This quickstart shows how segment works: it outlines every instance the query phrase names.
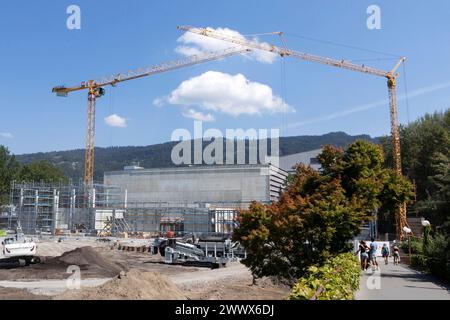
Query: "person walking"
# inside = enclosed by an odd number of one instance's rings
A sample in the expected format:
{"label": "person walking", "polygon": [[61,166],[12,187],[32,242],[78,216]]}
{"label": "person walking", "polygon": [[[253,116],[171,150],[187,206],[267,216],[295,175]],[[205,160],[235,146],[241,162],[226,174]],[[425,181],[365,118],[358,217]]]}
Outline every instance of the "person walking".
{"label": "person walking", "polygon": [[394,243],[393,249],[394,265],[398,265],[400,261],[399,249],[397,245],[395,244]]}
{"label": "person walking", "polygon": [[382,257],[384,258],[385,264],[386,265],[388,265],[388,260],[390,253],[388,245],[385,242],[382,247]]}
{"label": "person walking", "polygon": [[374,238],[371,238],[370,250],[369,255],[369,260],[371,264],[372,268],[372,270],[379,270],[379,266],[377,262],[377,258],[376,256],[378,247],[376,243]]}
{"label": "person walking", "polygon": [[361,271],[362,270],[364,271],[367,270],[368,256],[367,250],[368,248],[365,242],[366,241],[360,240],[358,251],[354,254],[356,255],[360,254]]}

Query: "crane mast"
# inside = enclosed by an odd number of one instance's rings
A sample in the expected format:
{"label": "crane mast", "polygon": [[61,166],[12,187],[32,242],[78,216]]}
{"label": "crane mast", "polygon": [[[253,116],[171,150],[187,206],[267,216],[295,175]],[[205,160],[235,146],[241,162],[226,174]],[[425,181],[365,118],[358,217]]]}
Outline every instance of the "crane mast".
{"label": "crane mast", "polygon": [[100,80],[94,80],[84,81],[79,85],[73,87],[57,86],[51,90],[59,96],[67,97],[69,93],[84,90],[88,90],[87,122],[86,132],[85,168],[84,179],[85,187],[88,189],[92,188],[93,183],[94,165],[95,131],[95,116],[96,100],[105,94],[105,90],[103,87],[110,85],[115,86],[119,83],[149,76],[156,74],[170,71],[198,64],[221,59],[226,57],[251,51],[250,49],[234,48],[230,48],[222,51],[208,53],[201,55],[196,55],[174,61],[164,63],[154,66],[133,70],[123,74],[119,74],[104,78]]}
{"label": "crane mast", "polygon": [[[189,32],[239,45],[244,47],[271,52],[283,56],[290,56],[302,60],[310,61],[321,64],[382,77],[386,78],[387,82],[389,98],[392,145],[392,150],[394,169],[400,176],[402,174],[400,139],[398,120],[396,89],[396,80],[399,75],[395,72],[406,59],[405,57],[400,58],[396,65],[389,71],[382,70],[368,66],[355,64],[348,61],[319,56],[310,54],[272,45],[264,44],[220,33],[208,28],[198,28],[187,26],[177,26],[178,29]],[[397,239],[403,239],[403,228],[408,225],[406,211],[406,204],[401,204],[396,210],[395,219],[396,217],[396,227]],[[281,35],[281,32],[276,32]]]}

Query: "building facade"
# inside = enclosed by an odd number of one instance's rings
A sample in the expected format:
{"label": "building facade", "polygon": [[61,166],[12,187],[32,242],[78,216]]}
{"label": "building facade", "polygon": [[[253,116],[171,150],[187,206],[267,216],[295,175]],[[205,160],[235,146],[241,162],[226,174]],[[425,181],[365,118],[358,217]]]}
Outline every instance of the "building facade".
{"label": "building facade", "polygon": [[125,192],[125,218],[132,231],[157,231],[161,232],[172,231],[180,233],[212,233],[231,234],[236,223],[238,211],[242,209],[247,209],[252,201],[267,203],[277,200],[285,185],[287,172],[271,165],[220,165],[214,166],[197,166],[149,169],[145,169],[137,167],[127,167],[122,171],[106,172],[104,176],[105,185],[116,186]]}
{"label": "building facade", "polygon": [[104,179],[104,185],[117,186],[126,191],[128,203],[141,203],[147,206],[166,204],[170,206],[191,206],[197,204],[219,204],[246,208],[253,201],[268,203],[277,199],[285,184],[287,172],[272,165],[225,165],[209,166],[201,166],[179,167],[156,169],[131,169],[114,172],[105,172]]}

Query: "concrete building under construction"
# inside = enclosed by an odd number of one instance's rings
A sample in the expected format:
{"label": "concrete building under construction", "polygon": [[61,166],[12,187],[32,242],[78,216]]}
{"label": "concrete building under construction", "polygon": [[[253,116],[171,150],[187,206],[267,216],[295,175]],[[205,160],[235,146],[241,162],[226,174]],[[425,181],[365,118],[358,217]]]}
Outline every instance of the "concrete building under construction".
{"label": "concrete building under construction", "polygon": [[89,233],[95,233],[108,228],[112,231],[163,233],[170,230],[179,234],[200,233],[213,233],[230,234],[235,226],[238,210],[247,209],[252,201],[267,203],[277,200],[284,187],[288,172],[271,165],[224,165],[222,166],[198,166],[157,169],[144,169],[136,167],[127,167],[122,171],[105,173],[104,184],[94,184],[91,189],[86,189],[83,184],[65,183],[54,184],[32,183],[13,183],[11,187],[11,199],[7,214],[3,214],[0,218],[10,229],[19,221],[27,234],[55,233],[56,229],[67,230],[82,229]]}
{"label": "concrete building under construction", "polygon": [[104,176],[104,182],[106,186],[116,186],[125,192],[126,212],[126,220],[133,230],[171,230],[183,233],[197,232],[202,233],[231,233],[235,224],[238,210],[247,209],[252,201],[267,203],[277,200],[284,187],[287,176],[287,172],[271,165],[208,165],[197,166],[149,169],[145,169],[137,167],[127,167],[122,171],[106,172]]}
{"label": "concrete building under construction", "polygon": [[154,203],[167,203],[173,205],[190,205],[198,203],[219,203],[223,205],[238,206],[244,208],[252,201],[258,201],[266,203],[277,199],[284,186],[287,175],[287,172],[271,165],[206,165],[202,166],[177,167],[158,169],[146,169],[135,167],[127,167],[124,171],[106,172],[104,176],[104,182],[106,186],[118,186],[127,193],[127,201],[146,203],[150,205]]}

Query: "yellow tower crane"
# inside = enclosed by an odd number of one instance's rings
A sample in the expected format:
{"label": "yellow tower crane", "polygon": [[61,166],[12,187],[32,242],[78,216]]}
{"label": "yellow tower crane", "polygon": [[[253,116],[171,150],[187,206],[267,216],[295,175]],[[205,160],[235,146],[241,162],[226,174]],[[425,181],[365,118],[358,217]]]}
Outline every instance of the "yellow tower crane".
{"label": "yellow tower crane", "polygon": [[115,86],[119,83],[173,70],[198,64],[221,59],[229,56],[251,51],[250,49],[244,49],[240,48],[231,48],[221,51],[191,56],[184,59],[168,62],[157,65],[130,71],[127,73],[122,73],[99,80],[91,80],[83,82],[79,85],[72,87],[59,86],[52,89],[53,92],[60,96],[66,97],[71,92],[83,90],[88,90],[87,126],[86,140],[85,163],[84,183],[86,188],[92,187],[93,181],[94,165],[95,111],[96,99],[104,95],[106,90],[103,87],[110,85]]}
{"label": "yellow tower crane", "polygon": [[[281,57],[288,56],[303,60],[311,61],[317,63],[350,70],[382,77],[386,78],[387,82],[389,97],[393,160],[395,171],[402,176],[401,152],[400,147],[400,139],[398,123],[397,101],[396,94],[396,80],[398,76],[397,70],[406,59],[403,56],[390,71],[386,71],[363,65],[354,64],[350,62],[296,51],[286,48],[279,47],[274,45],[268,45],[224,34],[208,28],[197,28],[189,26],[178,26],[178,29],[189,32],[239,45],[243,47],[267,51],[280,55]],[[396,211],[396,231],[398,239],[403,239],[403,227],[408,226],[406,212],[406,204],[401,204]],[[273,33],[282,35],[281,31]]]}

